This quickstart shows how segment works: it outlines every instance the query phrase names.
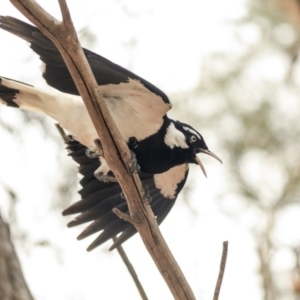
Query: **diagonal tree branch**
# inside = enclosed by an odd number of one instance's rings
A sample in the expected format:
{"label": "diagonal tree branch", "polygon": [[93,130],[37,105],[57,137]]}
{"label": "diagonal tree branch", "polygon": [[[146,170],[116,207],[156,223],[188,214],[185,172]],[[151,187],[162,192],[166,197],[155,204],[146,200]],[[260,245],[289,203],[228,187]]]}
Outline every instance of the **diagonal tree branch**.
{"label": "diagonal tree branch", "polygon": [[129,219],[139,232],[145,245],[169,287],[175,299],[195,299],[194,295],[185,278],[181,270],[170,251],[159,230],[155,218],[149,205],[142,201],[143,191],[139,178],[136,174],[132,175],[129,168],[130,162],[130,154],[127,146],[116,127],[102,98],[97,89],[97,84],[79,43],[70,15],[67,5],[65,0],[58,0],[62,11],[63,21],[61,22],[50,15],[37,3],[32,0],[10,0],[14,6],[18,9],[50,39],[51,39],[60,52],[71,74],[79,92],[83,99],[102,143],[104,156],[106,160],[121,186],[128,204],[130,214]]}

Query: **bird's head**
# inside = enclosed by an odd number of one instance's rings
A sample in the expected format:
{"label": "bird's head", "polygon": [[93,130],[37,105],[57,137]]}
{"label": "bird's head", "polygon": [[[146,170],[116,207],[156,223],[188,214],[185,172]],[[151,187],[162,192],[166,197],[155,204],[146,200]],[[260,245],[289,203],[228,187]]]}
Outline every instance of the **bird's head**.
{"label": "bird's head", "polygon": [[167,129],[167,133],[164,140],[167,145],[172,148],[177,147],[181,148],[185,153],[186,158],[187,158],[189,163],[194,163],[199,165],[201,169],[205,176],[207,176],[205,169],[200,159],[196,154],[204,153],[213,157],[222,163],[221,159],[216,155],[209,150],[201,134],[189,125],[178,121],[173,121]]}

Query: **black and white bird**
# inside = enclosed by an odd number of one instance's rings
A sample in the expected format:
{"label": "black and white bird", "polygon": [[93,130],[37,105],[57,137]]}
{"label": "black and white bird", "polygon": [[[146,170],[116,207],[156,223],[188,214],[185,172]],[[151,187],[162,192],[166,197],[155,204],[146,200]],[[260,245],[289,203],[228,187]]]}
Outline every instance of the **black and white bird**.
{"label": "black and white bird", "polygon": [[[64,211],[63,215],[80,214],[68,224],[70,227],[88,222],[92,223],[78,236],[78,240],[101,230],[100,234],[87,250],[91,250],[113,237],[119,236],[110,249],[115,248],[137,232],[131,224],[120,219],[111,211],[115,206],[124,212],[128,212],[127,202],[123,199],[121,189],[103,157],[95,158],[95,148],[94,144],[97,134],[83,102],[68,70],[60,54],[53,43],[35,27],[12,17],[0,16],[0,28],[5,30],[29,42],[32,50],[39,55],[42,62],[42,74],[48,85],[56,89],[50,92],[4,77],[0,77],[0,102],[8,106],[44,113],[56,120],[65,129],[73,136],[67,144],[70,155],[79,165],[79,172],[84,176],[81,180],[82,189],[79,193],[82,199]],[[88,50],[83,49],[98,84],[99,89],[122,136],[135,156],[140,169],[139,174],[143,184],[147,189],[152,200],[150,204],[159,225],[172,208],[179,193],[184,185],[188,175],[188,163],[198,164],[206,176],[205,170],[197,154],[204,153],[221,160],[209,150],[201,134],[189,125],[169,118],[166,114],[171,108],[171,104],[167,96],[159,89],[147,81],[124,68]]]}

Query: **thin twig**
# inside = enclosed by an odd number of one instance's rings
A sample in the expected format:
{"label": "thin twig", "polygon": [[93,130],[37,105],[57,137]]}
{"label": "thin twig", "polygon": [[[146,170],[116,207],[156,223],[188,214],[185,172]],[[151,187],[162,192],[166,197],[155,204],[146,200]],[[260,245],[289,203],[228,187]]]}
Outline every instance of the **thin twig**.
{"label": "thin twig", "polygon": [[70,13],[67,5],[66,0],[58,0],[62,15],[63,22],[66,24],[72,24],[72,21]]}
{"label": "thin twig", "polygon": [[132,220],[131,216],[128,214],[123,212],[117,208],[116,207],[111,210],[119,217],[119,218],[124,220],[128,222],[131,222]]}
{"label": "thin twig", "polygon": [[[119,246],[116,248],[121,257],[129,272],[139,292],[142,299],[144,300],[148,300],[148,298],[140,281],[134,268],[126,254],[122,246]],[[116,242],[117,240],[114,236],[113,240]]]}
{"label": "thin twig", "polygon": [[227,257],[228,251],[228,241],[224,241],[223,244],[223,248],[221,260],[220,264],[220,268],[218,277],[215,289],[214,294],[213,300],[218,300],[222,284],[222,282],[225,270]]}

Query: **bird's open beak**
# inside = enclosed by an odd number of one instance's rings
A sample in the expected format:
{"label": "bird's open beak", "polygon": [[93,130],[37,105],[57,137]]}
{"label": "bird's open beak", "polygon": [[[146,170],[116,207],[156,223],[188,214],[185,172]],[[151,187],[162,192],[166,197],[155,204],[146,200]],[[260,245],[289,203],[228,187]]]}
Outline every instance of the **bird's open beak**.
{"label": "bird's open beak", "polygon": [[[213,157],[219,161],[221,164],[222,162],[222,160],[216,155],[210,151],[208,150],[199,149],[199,153],[204,153]],[[195,156],[195,160],[196,162],[200,167],[202,171],[206,178],[207,176],[207,175],[204,167],[199,157]]]}

